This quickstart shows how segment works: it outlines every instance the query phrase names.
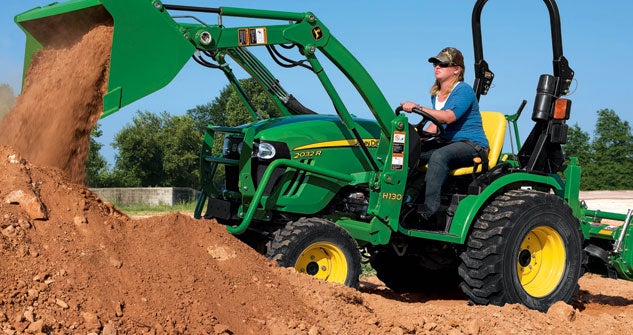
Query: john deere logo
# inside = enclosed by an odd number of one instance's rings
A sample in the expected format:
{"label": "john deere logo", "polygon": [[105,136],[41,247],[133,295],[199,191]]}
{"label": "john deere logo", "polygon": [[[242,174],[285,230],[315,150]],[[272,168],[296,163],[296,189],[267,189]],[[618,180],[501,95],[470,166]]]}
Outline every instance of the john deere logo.
{"label": "john deere logo", "polygon": [[318,27],[314,27],[311,32],[314,39],[318,41],[319,40],[323,37],[323,33],[321,28],[317,26]]}

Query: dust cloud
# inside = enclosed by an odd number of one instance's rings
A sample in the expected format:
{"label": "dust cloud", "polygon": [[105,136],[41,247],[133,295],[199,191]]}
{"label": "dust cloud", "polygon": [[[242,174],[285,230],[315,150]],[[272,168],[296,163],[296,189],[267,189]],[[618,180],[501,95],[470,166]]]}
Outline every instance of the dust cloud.
{"label": "dust cloud", "polygon": [[11,146],[25,158],[38,165],[56,167],[65,172],[73,182],[83,183],[85,178],[85,161],[88,154],[90,134],[91,130],[103,112],[103,96],[107,88],[107,83],[112,34],[112,26],[98,26],[89,32],[76,44],[68,47],[47,49],[37,52],[34,56],[24,80],[23,91],[18,97],[15,105],[0,123],[0,144]]}
{"label": "dust cloud", "polygon": [[11,86],[7,84],[0,84],[0,122],[13,106],[15,102],[15,98],[13,90]]}

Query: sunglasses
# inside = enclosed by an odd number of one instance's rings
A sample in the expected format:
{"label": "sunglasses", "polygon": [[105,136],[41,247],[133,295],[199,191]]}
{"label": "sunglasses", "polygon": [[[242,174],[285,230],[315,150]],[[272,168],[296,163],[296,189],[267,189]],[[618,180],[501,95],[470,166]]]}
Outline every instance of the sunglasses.
{"label": "sunglasses", "polygon": [[438,63],[433,63],[433,67],[438,66],[442,68],[445,68],[453,66],[457,66],[458,65],[452,62],[436,62]]}

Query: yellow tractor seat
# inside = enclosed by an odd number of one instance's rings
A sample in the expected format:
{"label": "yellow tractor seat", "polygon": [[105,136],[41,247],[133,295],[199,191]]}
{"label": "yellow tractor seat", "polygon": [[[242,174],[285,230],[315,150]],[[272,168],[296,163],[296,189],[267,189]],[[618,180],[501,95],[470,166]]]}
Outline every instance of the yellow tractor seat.
{"label": "yellow tractor seat", "polygon": [[[494,167],[497,163],[503,146],[506,130],[506,125],[507,125],[505,117],[502,113],[487,111],[481,113],[484,131],[489,143],[488,166],[490,168]],[[463,167],[449,171],[449,175],[456,176],[464,175],[473,173],[475,163],[472,167]],[[481,172],[483,166],[479,165],[476,172]]]}

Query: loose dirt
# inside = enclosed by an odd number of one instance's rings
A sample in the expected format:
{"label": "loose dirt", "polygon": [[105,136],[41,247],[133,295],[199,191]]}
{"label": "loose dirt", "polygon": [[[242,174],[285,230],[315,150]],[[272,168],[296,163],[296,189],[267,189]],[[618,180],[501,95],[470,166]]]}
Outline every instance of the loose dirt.
{"label": "loose dirt", "polygon": [[112,26],[99,26],[88,33],[77,43],[71,47],[49,48],[38,52],[34,57],[25,78],[22,92],[17,99],[15,106],[0,122],[0,144],[10,145],[32,162],[44,166],[55,166],[66,172],[71,180],[78,183],[83,183],[85,176],[85,162],[89,149],[89,133],[103,112],[102,98],[105,93],[111,44]]}
{"label": "loose dirt", "polygon": [[[5,334],[39,333],[54,334],[215,334],[449,334],[621,334],[630,332],[630,321],[633,316],[633,283],[586,274],[580,281],[581,290],[570,304],[556,303],[546,314],[530,310],[521,305],[491,306],[469,306],[464,295],[458,291],[439,294],[394,294],[374,277],[363,278],[360,290],[321,281],[278,266],[245,245],[215,221],[195,220],[184,214],[171,214],[138,220],[131,219],[81,185],[81,170],[90,128],[99,113],[107,60],[97,61],[93,58],[108,52],[102,49],[91,56],[81,51],[69,59],[59,53],[59,61],[76,70],[90,66],[95,73],[85,75],[84,85],[66,86],[81,80],[45,61],[46,56],[38,56],[28,78],[10,127],[1,128],[2,143],[13,143],[14,147],[0,145],[0,330]],[[69,89],[56,92],[57,98],[46,99],[55,85]],[[28,96],[29,88],[44,82],[42,90]],[[55,154],[40,152],[45,144],[53,144]],[[75,119],[79,127],[66,129],[68,118]],[[71,107],[65,110],[51,107],[66,104]],[[91,64],[75,65],[83,59],[90,60]]]}
{"label": "loose dirt", "polygon": [[7,334],[23,333],[88,334],[441,334],[538,334],[545,333],[572,334],[620,334],[631,331],[629,321],[633,315],[633,283],[587,274],[580,281],[581,291],[570,304],[557,303],[546,313],[529,310],[522,305],[490,306],[469,306],[465,297],[458,291],[434,295],[393,293],[374,277],[364,278],[358,291],[341,285],[319,281],[290,269],[280,268],[226,232],[225,228],[214,221],[195,220],[187,215],[171,214],[134,221],[82,186],[68,181],[61,170],[32,165],[9,147],[0,146],[0,233],[0,330]]}

